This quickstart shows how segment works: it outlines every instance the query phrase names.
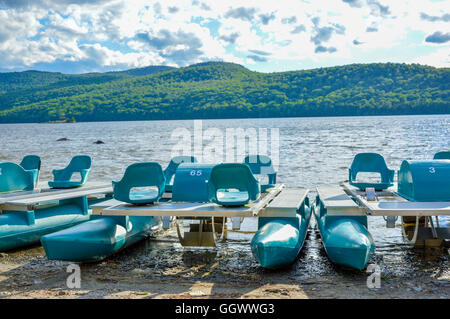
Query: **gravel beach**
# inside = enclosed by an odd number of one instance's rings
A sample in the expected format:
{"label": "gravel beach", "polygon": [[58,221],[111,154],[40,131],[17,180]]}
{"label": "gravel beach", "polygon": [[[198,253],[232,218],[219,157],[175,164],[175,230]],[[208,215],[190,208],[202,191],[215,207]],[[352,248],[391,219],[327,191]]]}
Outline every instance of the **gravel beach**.
{"label": "gravel beach", "polygon": [[381,270],[381,287],[369,289],[367,285],[369,272],[346,269],[333,265],[327,258],[318,233],[311,228],[302,251],[294,264],[287,268],[274,271],[262,269],[253,258],[248,241],[229,240],[220,243],[216,249],[187,249],[180,246],[176,236],[174,228],[157,234],[101,262],[81,265],[81,288],[69,289],[66,283],[69,274],[67,270],[70,262],[48,261],[41,246],[0,254],[0,298],[297,298],[450,298],[450,273],[448,248],[412,249],[404,245],[395,244],[396,247],[378,248],[369,264],[376,264]]}

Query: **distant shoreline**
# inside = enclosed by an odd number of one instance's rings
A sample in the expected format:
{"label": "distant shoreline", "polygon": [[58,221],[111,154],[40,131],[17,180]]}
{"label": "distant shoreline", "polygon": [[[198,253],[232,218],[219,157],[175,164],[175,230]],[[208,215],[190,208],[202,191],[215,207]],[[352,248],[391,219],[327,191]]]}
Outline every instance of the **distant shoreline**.
{"label": "distant shoreline", "polygon": [[65,124],[88,123],[115,122],[137,122],[170,121],[182,121],[205,120],[234,120],[257,119],[283,119],[306,118],[336,118],[369,117],[397,117],[420,116],[433,116],[446,115],[450,116],[450,112],[446,113],[442,113],[400,114],[380,114],[358,115],[326,115],[304,116],[291,116],[269,117],[247,117],[219,118],[215,117],[195,118],[185,118],[163,119],[147,119],[105,120],[95,120],[77,121],[73,122],[64,120],[60,121],[38,122],[0,122],[0,125],[5,124]]}
{"label": "distant shoreline", "polygon": [[0,74],[0,123],[15,123],[58,122],[62,119],[73,119],[79,122],[112,121],[211,119],[346,116],[450,114],[450,89],[448,85],[450,69],[438,69],[414,64],[410,65],[394,63],[356,64],[310,70],[273,73],[262,73],[254,72],[238,64],[222,62],[209,62],[176,69],[147,68],[139,71],[131,70],[115,73],[86,74],[73,76],[41,72],[28,72],[17,74]]}

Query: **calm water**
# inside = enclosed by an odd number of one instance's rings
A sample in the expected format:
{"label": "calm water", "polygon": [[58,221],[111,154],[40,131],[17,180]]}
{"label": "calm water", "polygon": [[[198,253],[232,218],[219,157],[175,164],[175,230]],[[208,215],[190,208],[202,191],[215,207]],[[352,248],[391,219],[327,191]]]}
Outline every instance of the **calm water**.
{"label": "calm water", "polygon": [[[267,128],[270,141],[272,128],[279,128],[279,158],[278,181],[292,187],[307,187],[313,190],[315,185],[326,183],[336,183],[348,178],[348,168],[355,154],[362,152],[377,152],[384,156],[390,168],[398,170],[403,159],[431,159],[436,151],[450,149],[450,115],[431,116],[345,117],[257,119],[202,120],[203,129],[218,128],[225,136],[227,128],[255,128],[258,133],[258,128]],[[41,181],[51,179],[51,169],[65,167],[72,156],[79,154],[88,154],[93,158],[93,164],[90,179],[108,181],[120,179],[126,167],[132,163],[142,161],[158,161],[164,167],[169,163],[173,147],[181,141],[170,138],[174,129],[185,128],[193,135],[194,131],[194,120],[178,121],[109,122],[65,124],[10,124],[0,125],[0,161],[10,161],[19,162],[25,154],[36,154],[42,157]],[[379,218],[370,218],[371,230],[378,245],[402,242],[399,229],[391,230],[385,229],[383,220]],[[70,141],[58,142],[58,138],[68,138]],[[102,140],[105,144],[93,144],[98,140]],[[211,143],[205,140],[204,145]]]}

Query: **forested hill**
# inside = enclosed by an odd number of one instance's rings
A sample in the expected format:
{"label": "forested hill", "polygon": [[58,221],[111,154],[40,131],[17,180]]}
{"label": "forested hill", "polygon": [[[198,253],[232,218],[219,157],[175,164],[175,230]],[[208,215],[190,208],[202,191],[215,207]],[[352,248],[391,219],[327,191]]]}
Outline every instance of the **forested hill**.
{"label": "forested hill", "polygon": [[136,120],[167,119],[263,117],[412,114],[437,114],[450,113],[450,69],[425,66],[388,63],[378,64],[359,64],[299,71],[272,73],[260,73],[251,71],[237,64],[218,62],[209,62],[182,68],[156,66],[119,72],[95,73],[76,75],[33,71],[0,73],[0,123],[17,122],[43,122],[67,119],[83,121]]}

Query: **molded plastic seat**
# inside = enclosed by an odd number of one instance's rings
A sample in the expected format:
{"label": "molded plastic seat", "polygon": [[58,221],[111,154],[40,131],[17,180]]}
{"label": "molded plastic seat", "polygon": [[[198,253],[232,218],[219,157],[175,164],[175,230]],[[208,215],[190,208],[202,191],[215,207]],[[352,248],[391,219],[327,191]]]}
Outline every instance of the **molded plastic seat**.
{"label": "molded plastic seat", "polygon": [[[365,190],[367,188],[372,187],[378,190],[382,190],[387,188],[393,185],[393,182],[395,171],[388,168],[384,159],[380,154],[376,153],[358,153],[354,158],[350,168],[349,169],[349,183],[354,186],[361,190]],[[381,183],[371,182],[356,182],[356,175],[361,172],[367,172],[380,173],[381,177]]]}
{"label": "molded plastic seat", "polygon": [[172,158],[168,166],[167,167],[164,171],[165,179],[166,180],[165,191],[172,191],[172,186],[171,181],[178,167],[181,163],[196,163],[197,161],[195,157],[193,156],[177,156]]}
{"label": "molded plastic seat", "polygon": [[276,182],[276,176],[277,174],[272,164],[270,157],[263,155],[252,155],[245,157],[244,162],[249,166],[253,174],[268,175],[268,184],[261,184],[261,191],[264,191],[275,186]]}
{"label": "molded plastic seat", "polygon": [[9,162],[0,162],[0,193],[12,192],[21,191],[28,191],[34,189],[34,175],[33,171],[27,170],[15,163]]}
{"label": "molded plastic seat", "polygon": [[[239,206],[248,204],[252,200],[258,199],[260,194],[260,187],[258,182],[253,175],[250,169],[246,164],[234,163],[227,163],[214,166],[211,172],[210,178],[207,184],[208,196],[209,200],[223,206]],[[236,191],[229,191],[231,190],[238,190]]]}
{"label": "molded plastic seat", "polygon": [[[56,169],[52,171],[54,177],[53,181],[48,182],[49,186],[53,188],[71,188],[78,187],[84,185],[87,181],[91,166],[92,161],[90,157],[85,155],[80,155],[72,158],[72,159],[67,167],[63,169]],[[81,179],[80,181],[72,181],[71,179],[74,173],[80,173]]]}
{"label": "molded plastic seat", "polygon": [[442,151],[438,152],[434,155],[433,159],[450,159],[450,151]]}
{"label": "molded plastic seat", "polygon": [[34,185],[36,186],[38,182],[40,169],[41,167],[41,160],[39,156],[35,155],[26,155],[22,160],[20,164],[25,170],[29,170],[33,171],[34,179]]}
{"label": "molded plastic seat", "polygon": [[[165,188],[165,179],[161,164],[154,162],[146,162],[142,163],[136,163],[128,166],[121,180],[118,182],[113,181],[114,198],[121,201],[133,204],[148,204],[159,200],[163,195]],[[152,189],[137,191],[133,191],[133,188],[142,187],[151,187],[156,186],[157,190]]]}

